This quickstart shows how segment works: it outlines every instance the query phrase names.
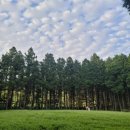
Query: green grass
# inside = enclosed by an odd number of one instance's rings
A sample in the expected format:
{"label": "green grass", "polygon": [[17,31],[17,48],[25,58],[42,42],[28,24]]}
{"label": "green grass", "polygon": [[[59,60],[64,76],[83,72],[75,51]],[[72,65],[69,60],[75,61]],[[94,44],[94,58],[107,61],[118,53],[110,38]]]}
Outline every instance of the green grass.
{"label": "green grass", "polygon": [[130,113],[126,112],[114,112],[96,111],[90,111],[90,112],[83,110],[84,111],[68,110],[10,110],[8,111],[0,111],[0,130],[130,130]]}

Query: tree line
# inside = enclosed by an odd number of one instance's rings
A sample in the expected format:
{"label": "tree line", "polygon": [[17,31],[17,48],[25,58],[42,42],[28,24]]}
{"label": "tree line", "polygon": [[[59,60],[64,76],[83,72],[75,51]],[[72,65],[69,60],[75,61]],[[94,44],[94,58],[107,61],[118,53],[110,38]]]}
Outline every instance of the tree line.
{"label": "tree line", "polygon": [[95,54],[91,56],[90,60],[85,59],[81,62],[74,60],[70,57],[66,59],[62,58],[55,60],[52,54],[46,54],[44,59],[41,62],[37,60],[37,57],[31,47],[28,52],[23,55],[21,51],[17,51],[16,47],[12,47],[6,54],[3,54],[0,60],[0,109],[85,109],[86,106],[88,106],[92,109],[97,110],[125,110],[130,108],[130,56],[123,55],[125,54],[116,55],[112,58],[107,58],[106,60],[102,60],[100,57]]}

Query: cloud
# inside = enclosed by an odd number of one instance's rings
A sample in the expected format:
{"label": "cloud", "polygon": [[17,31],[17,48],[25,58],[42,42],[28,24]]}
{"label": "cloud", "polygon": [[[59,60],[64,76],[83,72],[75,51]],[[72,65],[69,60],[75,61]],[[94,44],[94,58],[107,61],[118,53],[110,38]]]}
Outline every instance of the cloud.
{"label": "cloud", "polygon": [[115,0],[117,1],[109,0],[97,0],[95,4],[95,0],[48,0],[12,0],[0,0],[0,56],[13,46],[15,46],[24,53],[31,47],[33,47],[35,52],[37,55],[39,60],[43,60],[45,53],[54,53],[55,58],[62,57],[66,58],[71,56],[75,59],[82,60],[85,58],[89,58],[93,53],[97,53],[100,56],[105,59],[109,56],[113,56],[116,54],[123,53],[128,54],[130,50],[130,17],[126,9],[122,8],[122,0]]}

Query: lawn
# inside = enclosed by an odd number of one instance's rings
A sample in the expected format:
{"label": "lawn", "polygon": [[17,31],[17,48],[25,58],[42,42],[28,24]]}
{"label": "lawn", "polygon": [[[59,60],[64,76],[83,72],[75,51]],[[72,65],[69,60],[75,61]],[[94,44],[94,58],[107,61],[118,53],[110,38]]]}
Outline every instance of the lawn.
{"label": "lawn", "polygon": [[9,110],[5,111],[0,111],[0,130],[130,130],[130,113],[126,112],[112,112],[98,111],[94,111],[76,110],[78,111],[74,110]]}

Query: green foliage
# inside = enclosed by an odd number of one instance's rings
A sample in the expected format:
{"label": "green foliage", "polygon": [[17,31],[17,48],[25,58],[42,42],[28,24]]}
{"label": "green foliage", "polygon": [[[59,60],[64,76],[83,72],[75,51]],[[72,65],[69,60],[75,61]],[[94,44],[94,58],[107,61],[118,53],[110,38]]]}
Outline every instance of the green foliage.
{"label": "green foliage", "polygon": [[123,7],[127,8],[130,13],[130,0],[123,0]]}
{"label": "green foliage", "polygon": [[58,60],[57,58],[57,65],[56,63],[57,73],[57,83],[59,87],[63,87],[63,86],[65,83],[65,62],[66,62],[63,58],[59,58]]}
{"label": "green foliage", "polygon": [[66,85],[67,89],[69,89],[73,87],[74,87],[74,76],[73,78],[74,70],[73,66],[74,67],[73,65],[74,63],[73,64],[73,59],[70,57],[69,56],[66,62],[65,72],[66,78]]}
{"label": "green foliage", "polygon": [[129,109],[130,105],[130,57],[123,54],[117,55],[112,58],[109,58],[103,61],[97,54],[93,54],[90,59],[91,60],[84,59],[82,63],[77,60],[73,60],[70,56],[66,60],[60,57],[56,62],[52,54],[46,54],[42,62],[39,62],[32,48],[31,47],[25,55],[24,55],[13,46],[9,51],[9,52],[3,55],[0,61],[0,105],[7,109],[16,108],[29,108],[33,109],[54,108],[62,108],[84,109],[87,104],[90,104],[93,109],[103,109],[116,110]]}
{"label": "green foliage", "polygon": [[104,84],[105,72],[104,61],[99,58],[96,54],[93,54],[93,56],[91,58],[89,66],[89,72],[88,70],[90,83],[92,86],[96,86],[103,85]]}
{"label": "green foliage", "polygon": [[74,72],[73,71],[73,76],[74,80],[73,78],[74,82],[74,86],[78,89],[80,89],[81,83],[81,66],[80,61],[79,63],[76,59],[73,66]]}
{"label": "green foliage", "polygon": [[44,62],[45,68],[45,74],[46,84],[48,88],[49,90],[50,88],[50,90],[55,88],[56,86],[57,80],[56,76],[57,78],[56,71],[56,63],[52,54],[46,54]]}
{"label": "green foliage", "polygon": [[18,85],[20,82],[23,75],[24,59],[22,53],[19,51],[18,53],[15,47],[14,47],[10,49],[9,53],[6,53],[6,54],[2,56],[1,69],[1,73],[3,77],[3,83],[8,86],[11,87],[18,87]]}
{"label": "green foliage", "polygon": [[121,54],[122,55],[117,55],[112,59],[109,58],[106,62],[106,75],[107,73],[106,79],[107,77],[106,82],[108,87],[111,87],[111,90],[114,92],[119,93],[117,92],[122,92],[122,94],[127,86],[127,82],[126,84],[127,80],[128,74],[128,64],[127,57],[125,55]]}

